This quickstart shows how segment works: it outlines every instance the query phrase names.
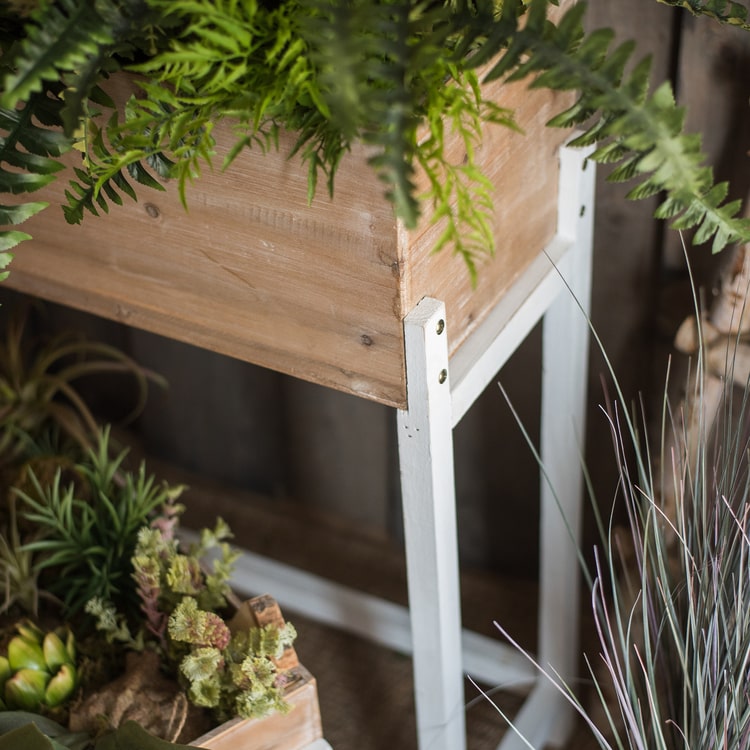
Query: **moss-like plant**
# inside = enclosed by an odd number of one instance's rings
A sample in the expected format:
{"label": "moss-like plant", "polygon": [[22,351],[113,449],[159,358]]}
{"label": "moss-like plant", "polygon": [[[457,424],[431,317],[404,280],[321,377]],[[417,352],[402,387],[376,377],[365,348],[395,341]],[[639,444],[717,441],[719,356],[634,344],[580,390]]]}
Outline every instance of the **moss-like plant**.
{"label": "moss-like plant", "polygon": [[[293,0],[270,3],[245,0],[57,0],[38,3],[27,18],[9,3],[0,16],[0,126],[5,134],[0,145],[0,190],[27,196],[56,177],[59,156],[76,145],[84,154],[67,194],[66,218],[78,223],[86,210],[97,213],[135,194],[134,182],[158,188],[163,177],[177,178],[182,192],[214,155],[213,125],[226,117],[235,123],[235,140],[224,167],[245,147],[271,148],[281,127],[298,134],[294,150],[308,163],[311,198],[322,175],[332,191],[336,169],[356,141],[371,146],[371,163],[399,217],[413,228],[426,200],[433,204],[436,218],[447,222],[439,244],[452,244],[473,270],[476,252],[491,249],[489,185],[473,159],[483,123],[514,126],[511,113],[484,99],[479,86],[481,65],[492,65],[488,78],[528,79],[532,86],[580,92],[576,104],[549,124],[585,128],[578,144],[599,143],[593,159],[615,165],[611,179],[634,181],[633,199],[665,192],[658,214],[683,228],[697,226],[696,243],[711,240],[714,251],[737,239],[750,240],[750,224],[739,219],[739,205],[726,202],[726,185],[715,186],[700,150],[700,139],[683,133],[683,116],[667,84],[651,91],[649,60],[637,61],[631,73],[624,72],[635,51],[630,43],[613,47],[611,31],[583,32],[584,3],[578,3],[553,24],[546,13],[558,0]],[[121,68],[142,74],[141,91],[119,113],[98,84]],[[737,2],[674,0],[670,3],[748,29],[747,7]],[[0,223],[17,225],[44,207],[39,202],[25,200],[1,210]],[[450,131],[463,143],[466,161],[452,162],[444,145]],[[0,252],[9,250],[26,236],[14,228],[1,235]],[[415,170],[425,171],[430,187],[426,197],[416,193]]]}
{"label": "moss-like plant", "polygon": [[186,595],[169,618],[168,631],[173,642],[189,644],[189,651],[180,659],[179,671],[187,682],[190,699],[197,705],[213,709],[220,720],[225,720],[233,716],[252,718],[264,716],[273,711],[286,712],[289,708],[283,697],[283,683],[272,659],[280,657],[296,638],[296,631],[289,622],[280,628],[274,625],[232,632],[222,619],[213,612],[200,609],[195,599]]}
{"label": "moss-like plant", "polygon": [[203,529],[198,542],[183,549],[174,534],[174,526],[181,507],[168,503],[164,513],[140,530],[132,564],[142,616],[137,631],[130,627],[124,614],[100,597],[92,598],[85,610],[96,618],[98,628],[110,642],[118,642],[132,649],[155,648],[185,684],[187,695],[195,705],[211,709],[219,722],[235,716],[255,718],[288,708],[283,696],[284,676],[278,672],[274,662],[295,639],[296,631],[290,623],[232,630],[224,617],[231,595],[229,580],[237,553],[227,543],[231,531],[220,518],[213,529]]}

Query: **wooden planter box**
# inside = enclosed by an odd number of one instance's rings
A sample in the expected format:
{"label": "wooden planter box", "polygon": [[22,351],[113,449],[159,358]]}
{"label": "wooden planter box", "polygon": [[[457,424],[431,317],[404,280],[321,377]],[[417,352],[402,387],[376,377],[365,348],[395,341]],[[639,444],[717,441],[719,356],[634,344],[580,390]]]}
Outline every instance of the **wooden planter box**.
{"label": "wooden planter box", "polygon": [[[249,720],[235,719],[221,725],[210,732],[192,741],[190,745],[211,750],[302,750],[323,735],[315,679],[299,662],[294,648],[289,648],[277,663],[279,670],[283,672],[288,680],[285,697],[292,708],[287,714],[276,713],[262,719]],[[233,626],[241,627],[260,626],[270,623],[282,625],[283,621],[278,604],[270,596],[260,596],[245,602],[232,622]]]}
{"label": "wooden planter box", "polygon": [[[307,167],[286,156],[294,137],[282,137],[279,153],[244,152],[225,173],[207,171],[188,191],[188,213],[181,206],[175,188],[164,193],[140,188],[138,204],[131,201],[101,217],[86,216],[81,226],[67,226],[59,209],[66,183],[65,175],[33,198],[49,200],[53,205],[23,226],[35,238],[19,247],[7,284],[13,288],[392,406],[406,406],[403,318],[423,296],[433,296],[446,302],[451,353],[457,349],[517,277],[554,236],[556,228],[559,147],[568,133],[544,127],[547,120],[571,102],[571,97],[529,90],[525,83],[488,85],[487,95],[515,112],[523,134],[495,126],[487,130],[478,158],[495,187],[493,222],[497,247],[495,256],[480,265],[478,286],[474,289],[463,261],[449,252],[431,253],[440,230],[425,217],[417,230],[408,232],[395,219],[380,182],[367,164],[365,148],[354,148],[337,173],[335,200],[329,200],[323,188],[310,206],[307,201]],[[218,127],[220,152],[229,146]]]}

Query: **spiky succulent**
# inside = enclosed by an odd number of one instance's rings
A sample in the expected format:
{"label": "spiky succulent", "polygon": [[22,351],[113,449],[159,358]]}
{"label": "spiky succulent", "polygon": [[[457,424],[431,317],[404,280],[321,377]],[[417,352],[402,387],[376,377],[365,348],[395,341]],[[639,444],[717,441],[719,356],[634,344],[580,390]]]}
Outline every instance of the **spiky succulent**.
{"label": "spiky succulent", "polygon": [[122,467],[127,450],[112,458],[109,448],[109,430],[105,429],[100,435],[97,449],[89,451],[87,459],[78,465],[79,480],[63,487],[59,471],[50,485],[43,485],[36,479],[34,493],[17,491],[24,519],[38,528],[39,537],[27,543],[24,548],[40,555],[39,570],[48,574],[46,587],[63,601],[68,614],[78,613],[93,596],[112,601],[126,611],[137,602],[132,573],[131,558],[136,547],[139,531],[163,505],[173,501],[184,489],[157,483],[154,477],[147,475],[144,463],[134,473]]}

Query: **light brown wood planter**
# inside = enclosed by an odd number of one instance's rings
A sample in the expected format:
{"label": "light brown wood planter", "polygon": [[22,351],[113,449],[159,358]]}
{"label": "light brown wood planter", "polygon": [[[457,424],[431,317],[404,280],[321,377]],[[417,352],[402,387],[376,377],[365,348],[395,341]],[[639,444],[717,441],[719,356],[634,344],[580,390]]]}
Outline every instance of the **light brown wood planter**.
{"label": "light brown wood planter", "polygon": [[[285,698],[292,708],[287,714],[276,713],[261,719],[235,719],[227,722],[193,741],[190,745],[211,750],[302,750],[323,736],[315,678],[299,662],[294,648],[288,648],[276,665],[283,672],[288,682],[285,692]],[[241,627],[262,626],[270,623],[284,625],[279,605],[268,595],[254,598],[243,603],[229,627]]]}
{"label": "light brown wood planter", "polygon": [[[307,166],[286,157],[294,137],[282,137],[279,153],[244,152],[225,172],[207,170],[188,190],[188,213],[179,202],[175,185],[163,193],[140,187],[138,203],[130,201],[99,218],[87,214],[80,226],[67,226],[59,207],[67,181],[64,174],[33,199],[48,200],[53,205],[23,226],[35,239],[19,246],[7,285],[16,289],[388,405],[406,407],[403,318],[426,295],[446,302],[452,354],[556,232],[558,148],[568,134],[544,125],[571,100],[544,90],[530,91],[525,83],[492,83],[487,87],[488,96],[515,112],[523,134],[499,127],[487,128],[478,158],[494,185],[496,255],[480,264],[478,285],[474,290],[463,260],[447,251],[431,253],[440,230],[425,216],[418,229],[408,232],[396,219],[362,147],[346,156],[337,175],[335,198],[330,201],[323,187],[311,205],[307,201]],[[233,140],[226,125],[217,128],[219,150],[216,165]]]}

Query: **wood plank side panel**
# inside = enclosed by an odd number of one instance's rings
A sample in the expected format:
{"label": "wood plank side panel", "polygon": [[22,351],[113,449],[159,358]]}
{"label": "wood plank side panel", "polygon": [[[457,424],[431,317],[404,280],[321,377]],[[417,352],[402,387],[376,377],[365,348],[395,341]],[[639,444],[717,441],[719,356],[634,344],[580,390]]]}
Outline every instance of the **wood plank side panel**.
{"label": "wood plank side panel", "polygon": [[[512,284],[556,234],[559,146],[570,136],[570,131],[545,127],[549,119],[572,104],[575,94],[530,89],[528,80],[510,83],[499,80],[484,84],[484,97],[512,111],[522,132],[499,126],[484,126],[482,143],[477,150],[477,160],[493,186],[492,196],[494,205],[491,220],[496,244],[495,255],[478,258],[478,282],[475,288],[463,260],[449,251],[434,254],[432,250],[442,229],[441,223],[432,226],[426,217],[414,233],[401,232],[400,242],[408,247],[408,277],[404,286],[405,309],[409,310],[425,295],[445,301],[449,326],[450,355],[457,350]],[[551,11],[555,19],[574,4],[574,0],[563,0],[560,7]],[[452,158],[459,160],[465,155],[457,151]]]}
{"label": "wood plank side panel", "polygon": [[[382,196],[382,185],[372,173],[362,150],[351,153],[340,168],[333,202],[322,189],[311,206],[307,203],[307,167],[286,157],[294,140],[282,136],[279,153],[244,152],[225,173],[206,171],[188,191],[188,213],[183,210],[174,186],[164,193],[140,188],[140,203],[128,202],[99,218],[86,216],[81,226],[67,226],[58,207],[67,180],[61,178],[37,196],[53,205],[26,225],[34,239],[19,248],[9,281],[14,288],[247,361],[385,403],[404,404],[403,350],[395,221],[391,207]],[[217,138],[225,149],[231,141],[226,125],[218,128]]]}
{"label": "wood plank side panel", "polygon": [[317,693],[316,680],[302,667],[298,667],[301,684],[288,695],[287,699],[292,707],[288,714],[273,714],[263,719],[253,720],[237,719],[226,723],[209,733],[195,740],[191,745],[209,750],[303,750],[310,744],[323,736]]}

